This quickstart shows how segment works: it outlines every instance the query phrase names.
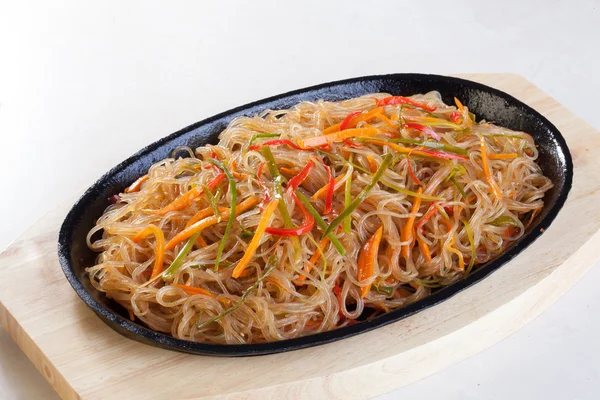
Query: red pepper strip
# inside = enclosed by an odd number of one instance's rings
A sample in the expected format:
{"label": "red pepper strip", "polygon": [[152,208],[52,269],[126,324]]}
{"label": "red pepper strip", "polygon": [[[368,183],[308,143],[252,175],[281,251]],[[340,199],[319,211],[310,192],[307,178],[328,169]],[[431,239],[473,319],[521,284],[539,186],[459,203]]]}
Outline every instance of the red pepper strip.
{"label": "red pepper strip", "polygon": [[421,186],[422,184],[416,176],[416,175],[413,170],[412,165],[410,158],[410,154],[413,152],[409,152],[407,155],[407,162],[409,175],[410,175],[414,183]]}
{"label": "red pepper strip", "polygon": [[261,175],[264,167],[266,165],[266,161],[259,165],[256,176],[259,184],[263,190],[264,194],[264,197],[259,206],[260,211],[262,212],[265,206],[270,200],[270,195],[268,189],[264,184],[260,178]]}
{"label": "red pepper strip", "polygon": [[329,179],[329,183],[326,197],[324,215],[326,215],[331,214],[332,210],[333,195],[334,193],[335,181],[330,167],[324,164],[324,166],[328,174]]}
{"label": "red pepper strip", "polygon": [[114,195],[109,197],[109,200],[111,204],[115,204],[119,202],[121,199],[122,198],[118,195],[116,194]]}
{"label": "red pepper strip", "polygon": [[333,288],[333,292],[335,293],[339,306],[339,308],[338,313],[341,318],[345,319],[345,316],[342,311],[342,306],[341,289],[339,286],[339,285],[336,281],[336,285]]}
{"label": "red pepper strip", "polygon": [[435,206],[436,202],[432,202],[428,210],[424,216],[422,218],[417,225],[417,231],[420,232],[422,231],[422,228],[425,223],[436,213],[438,209]]}
{"label": "red pepper strip", "polygon": [[356,116],[362,113],[364,111],[360,110],[351,113],[347,115],[343,121],[341,123],[339,129],[341,131],[347,128],[349,124],[351,119]]}
{"label": "red pepper strip", "polygon": [[461,119],[461,115],[460,112],[456,111],[455,111],[450,114],[450,120],[456,124],[460,124]]}
{"label": "red pepper strip", "polygon": [[220,159],[218,155],[215,151],[212,151],[211,154],[211,158],[213,158],[217,160],[221,160]]}
{"label": "red pepper strip", "polygon": [[344,143],[350,147],[358,149],[362,149],[365,148],[361,145],[357,144],[350,139],[348,138],[347,138],[343,140]]}
{"label": "red pepper strip", "polygon": [[408,124],[403,124],[402,127],[408,129],[414,129],[423,132],[427,134],[437,141],[441,140],[441,138],[432,128],[424,126],[420,124],[412,123],[406,123]]}
{"label": "red pepper strip", "polygon": [[285,139],[276,139],[278,140],[273,140],[267,141],[260,145],[254,145],[249,147],[249,150],[257,150],[264,146],[265,146],[288,145],[294,149],[299,150],[308,150],[303,148],[302,148],[297,145],[289,140]]}
{"label": "red pepper strip", "polygon": [[409,98],[400,96],[391,96],[386,98],[378,100],[377,105],[378,106],[396,105],[403,104],[409,104],[416,107],[432,112],[436,110],[436,107],[431,107],[425,104],[420,103],[413,100]]}
{"label": "red pepper strip", "polygon": [[295,192],[299,185],[303,184],[302,183],[307,177],[310,171],[314,165],[314,161],[310,160],[306,165],[297,175],[290,179],[287,185],[287,189],[292,192]]}
{"label": "red pepper strip", "polygon": [[421,150],[415,150],[415,154],[425,154],[436,158],[445,159],[452,160],[450,159],[463,160],[468,160],[469,158],[459,155],[451,153],[440,152],[436,151],[425,150],[419,149]]}
{"label": "red pepper strip", "polygon": [[295,192],[291,192],[294,200],[303,213],[303,224],[296,228],[276,228],[270,227],[266,228],[265,232],[273,235],[286,236],[298,236],[302,235],[311,231],[314,225],[314,220],[313,216],[309,213],[300,201],[299,201]]}

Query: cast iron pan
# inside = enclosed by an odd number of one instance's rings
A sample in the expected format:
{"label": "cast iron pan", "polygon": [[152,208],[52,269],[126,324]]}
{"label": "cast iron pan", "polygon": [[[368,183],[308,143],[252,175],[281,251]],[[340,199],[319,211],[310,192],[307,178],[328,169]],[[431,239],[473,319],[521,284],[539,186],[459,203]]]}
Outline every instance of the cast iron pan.
{"label": "cast iron pan", "polygon": [[[65,218],[59,234],[58,253],[61,266],[70,284],[86,304],[109,326],[126,337],[154,346],[197,354],[220,356],[240,356],[261,355],[294,350],[327,343],[363,333],[402,319],[438,303],[475,284],[514,258],[542,234],[543,230],[550,225],[563,205],[571,188],[573,171],[571,155],[561,134],[549,121],[537,112],[508,94],[478,83],[452,77],[418,74],[393,74],[357,78],[323,84],[283,94],[236,108],[194,124],[151,144],[113,168],[90,187],[76,203]],[[454,96],[458,98],[478,117],[514,130],[521,130],[533,135],[539,149],[539,163],[545,175],[551,179],[555,186],[544,195],[545,206],[523,237],[507,251],[495,259],[480,267],[468,277],[417,302],[366,321],[331,331],[293,339],[269,343],[236,345],[221,345],[197,343],[178,339],[153,331],[145,326],[129,320],[123,308],[92,287],[85,273],[85,268],[93,265],[96,255],[86,245],[86,235],[107,206],[109,197],[120,192],[138,177],[146,173],[151,165],[167,157],[174,148],[181,145],[195,147],[217,142],[217,136],[232,119],[241,116],[251,116],[267,109],[284,109],[303,101],[327,100],[336,101],[375,92],[385,92],[395,95],[410,95],[432,91],[438,90],[446,104],[452,104]]]}

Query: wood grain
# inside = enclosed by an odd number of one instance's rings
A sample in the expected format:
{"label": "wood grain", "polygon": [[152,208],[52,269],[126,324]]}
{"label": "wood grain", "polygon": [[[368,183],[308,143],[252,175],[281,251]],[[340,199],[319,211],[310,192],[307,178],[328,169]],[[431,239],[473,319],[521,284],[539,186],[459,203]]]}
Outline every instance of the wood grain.
{"label": "wood grain", "polygon": [[372,397],[418,380],[491,346],[536,317],[575,283],[597,261],[600,242],[600,211],[596,205],[600,199],[600,158],[594,156],[594,150],[600,147],[600,134],[522,77],[510,74],[460,75],[506,91],[536,109],[553,122],[564,135],[572,152],[575,171],[573,188],[563,209],[547,232],[524,252],[483,281],[439,305],[399,322],[359,336],[323,346],[277,355],[233,359],[188,355],[144,345],[120,336],[105,325],[85,305],[70,287],[59,266],[56,254],[57,230],[72,201],[49,214],[33,226],[0,255],[0,322],[58,393],[65,399],[104,399],[109,398],[146,399],[245,399],[253,398],[328,399],[360,399]]}

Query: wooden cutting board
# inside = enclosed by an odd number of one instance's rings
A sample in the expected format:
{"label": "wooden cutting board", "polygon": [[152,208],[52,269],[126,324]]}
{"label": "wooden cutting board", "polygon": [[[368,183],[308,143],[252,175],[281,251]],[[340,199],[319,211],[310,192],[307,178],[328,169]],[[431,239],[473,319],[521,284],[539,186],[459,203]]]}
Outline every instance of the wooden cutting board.
{"label": "wooden cutting board", "polygon": [[65,279],[57,259],[57,237],[59,227],[74,199],[44,217],[21,236],[0,257],[0,322],[57,392],[65,399],[195,399],[199,398],[222,399],[272,398],[311,399],[359,399],[372,397],[410,383],[441,370],[498,342],[536,317],[574,284],[599,259],[600,235],[600,157],[595,156],[600,146],[600,134],[522,77],[510,74],[476,74],[461,76],[505,91],[542,113],[563,133],[571,150],[575,167],[573,187],[565,206],[549,229],[529,248],[489,277],[445,302],[401,321],[365,334],[322,346],[276,355],[241,358],[218,358],[185,354],[156,348],[127,339],[106,326],[77,296]]}

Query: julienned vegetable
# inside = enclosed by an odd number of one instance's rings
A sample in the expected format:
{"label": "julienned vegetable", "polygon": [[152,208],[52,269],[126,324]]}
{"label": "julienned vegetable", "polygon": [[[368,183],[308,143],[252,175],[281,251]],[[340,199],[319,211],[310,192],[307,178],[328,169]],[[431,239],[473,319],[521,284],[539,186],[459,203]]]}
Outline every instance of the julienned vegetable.
{"label": "julienned vegetable", "polygon": [[378,171],[373,176],[371,180],[352,202],[331,222],[321,237],[327,236],[330,233],[348,216],[365,200],[369,193],[379,181],[392,161],[392,154],[388,153],[384,157],[383,161]]}
{"label": "julienned vegetable", "polygon": [[255,117],[239,116],[220,135],[220,143],[193,149],[177,147],[189,154],[189,158],[165,158],[144,172],[122,193],[117,193],[89,236],[91,248],[100,251],[97,264],[87,269],[91,284],[125,307],[139,323],[181,339],[216,344],[264,343],[322,332],[362,322],[422,298],[461,279],[511,245],[535,220],[543,206],[543,194],[553,186],[535,163],[535,144],[529,136],[486,123],[478,123],[468,108],[456,100],[456,108],[442,103],[437,93],[411,97],[372,94],[335,103],[315,99],[288,110],[266,110]]}

